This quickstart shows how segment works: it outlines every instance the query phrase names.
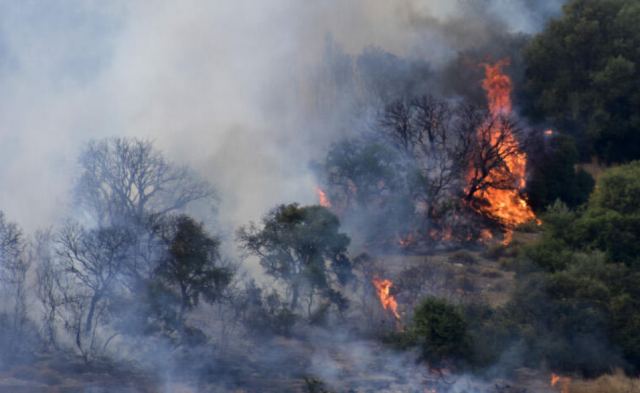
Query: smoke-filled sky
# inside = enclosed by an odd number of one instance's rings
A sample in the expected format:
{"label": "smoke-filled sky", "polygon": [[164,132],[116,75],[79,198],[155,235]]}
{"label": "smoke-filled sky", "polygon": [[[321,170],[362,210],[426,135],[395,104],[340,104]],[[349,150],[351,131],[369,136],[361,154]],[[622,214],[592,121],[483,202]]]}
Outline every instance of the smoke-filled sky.
{"label": "smoke-filled sky", "polygon": [[192,165],[219,188],[221,196],[220,215],[223,222],[235,225],[257,218],[278,202],[315,202],[314,180],[307,163],[338,136],[332,128],[306,124],[298,103],[309,71],[321,62],[326,36],[330,36],[349,53],[356,54],[369,44],[397,54],[417,56],[439,65],[460,50],[484,44],[490,30],[536,32],[548,16],[558,12],[562,0],[327,0],[321,1],[275,0],[88,1],[0,0],[0,209],[28,230],[55,223],[70,210],[69,189],[77,172],[76,159],[83,144],[93,138],[109,136],[135,136],[150,139],[172,159]]}

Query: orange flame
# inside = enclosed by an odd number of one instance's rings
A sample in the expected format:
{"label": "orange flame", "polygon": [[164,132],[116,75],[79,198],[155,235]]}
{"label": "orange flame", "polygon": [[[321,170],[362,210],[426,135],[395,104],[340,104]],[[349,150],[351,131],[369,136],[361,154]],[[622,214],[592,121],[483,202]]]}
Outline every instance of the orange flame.
{"label": "orange flame", "polygon": [[[520,192],[526,185],[525,175],[526,171],[527,155],[519,149],[519,144],[510,129],[502,130],[498,124],[489,130],[492,145],[496,143],[502,135],[507,146],[516,147],[517,153],[504,158],[509,171],[515,178],[514,188],[506,189],[487,188],[479,191],[478,196],[487,201],[487,205],[475,208],[481,213],[498,220],[507,228],[505,243],[509,243],[511,238],[511,229],[518,225],[536,219],[535,215],[526,201],[521,197]],[[512,83],[510,77],[503,73],[502,68],[509,64],[508,59],[504,59],[494,64],[484,64],[485,78],[482,83],[482,87],[486,91],[490,112],[493,117],[510,114],[512,109],[511,97]],[[500,183],[504,175],[496,170],[492,170],[487,177],[488,182]]]}
{"label": "orange flame", "polygon": [[396,319],[400,320],[400,316],[397,310],[398,305],[396,300],[394,296],[390,294],[390,290],[393,285],[392,281],[388,279],[373,278],[372,282],[375,287],[377,291],[378,296],[382,306],[386,310],[390,310]]}
{"label": "orange flame", "polygon": [[480,240],[485,241],[487,241],[493,238],[493,235],[490,230],[486,229],[482,229],[480,232]]}
{"label": "orange flame", "polygon": [[558,375],[558,374],[553,373],[551,374],[550,383],[551,387],[555,387],[559,384],[561,391],[561,393],[569,393],[569,389],[571,382],[571,378]]}
{"label": "orange flame", "polygon": [[397,242],[400,247],[406,247],[410,246],[415,243],[416,239],[415,240],[415,235],[412,233],[410,233],[404,237],[402,237],[398,236],[398,238]]}
{"label": "orange flame", "polygon": [[331,208],[332,206],[331,202],[326,194],[320,187],[316,187],[316,194],[317,194],[320,206],[327,208]]}

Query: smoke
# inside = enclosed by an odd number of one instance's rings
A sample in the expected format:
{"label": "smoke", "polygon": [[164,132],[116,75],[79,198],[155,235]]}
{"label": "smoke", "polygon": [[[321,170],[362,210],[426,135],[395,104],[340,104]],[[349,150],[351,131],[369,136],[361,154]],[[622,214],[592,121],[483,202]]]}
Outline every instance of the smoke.
{"label": "smoke", "polygon": [[151,139],[174,160],[191,164],[217,186],[221,193],[220,220],[230,227],[258,218],[274,204],[292,201],[315,202],[313,187],[315,180],[306,163],[322,154],[326,146],[343,132],[328,119],[320,124],[307,115],[312,112],[313,80],[321,63],[328,34],[348,54],[356,55],[370,44],[400,56],[409,56],[440,65],[460,51],[489,42],[494,32],[536,31],[547,17],[558,11],[561,1],[444,1],[346,1],[302,2],[292,0],[213,2],[190,0],[178,2],[114,1],[109,3],[68,0],[56,5],[34,1],[0,2],[0,151],[4,164],[0,169],[0,207],[29,231],[50,224],[65,216],[70,207],[69,190],[75,175],[78,152],[89,139],[107,136],[133,136]]}

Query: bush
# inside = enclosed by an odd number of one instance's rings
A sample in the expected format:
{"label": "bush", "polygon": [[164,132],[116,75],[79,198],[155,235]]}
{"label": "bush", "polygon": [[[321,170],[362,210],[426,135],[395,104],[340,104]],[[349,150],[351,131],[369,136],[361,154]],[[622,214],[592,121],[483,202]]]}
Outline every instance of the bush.
{"label": "bush", "polygon": [[470,353],[470,341],[467,329],[467,324],[460,310],[456,307],[440,299],[432,298],[427,298],[416,308],[410,333],[415,343],[421,347],[421,355],[423,359],[433,365],[437,365],[449,361],[457,362],[463,359],[467,359]]}
{"label": "bush", "polygon": [[586,202],[594,186],[594,180],[588,173],[583,170],[576,171],[575,167],[578,162],[578,154],[573,137],[561,134],[556,134],[547,140],[540,141],[542,152],[531,156],[533,167],[527,187],[527,194],[531,205],[537,211],[541,211],[556,200],[559,200],[574,208]]}

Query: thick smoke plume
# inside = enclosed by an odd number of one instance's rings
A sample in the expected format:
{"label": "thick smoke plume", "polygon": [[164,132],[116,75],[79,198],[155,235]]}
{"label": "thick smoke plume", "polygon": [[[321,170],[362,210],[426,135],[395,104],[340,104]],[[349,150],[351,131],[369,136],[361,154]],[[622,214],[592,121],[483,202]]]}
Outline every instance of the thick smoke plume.
{"label": "thick smoke plume", "polygon": [[34,2],[1,2],[0,79],[3,87],[0,98],[2,165],[0,202],[9,217],[20,222],[27,230],[51,224],[71,210],[68,190],[76,172],[77,151],[90,139],[108,136],[133,136],[151,139],[174,160],[193,165],[219,188],[222,199],[220,214],[222,221],[233,226],[261,216],[272,205],[286,201],[314,202],[314,179],[306,164],[343,131],[332,120],[313,117],[313,95],[329,37],[348,54],[357,55],[370,45],[400,56],[407,56],[438,65],[444,64],[462,50],[489,45],[498,35],[539,30],[546,18],[558,11],[561,1],[381,1],[332,1],[313,3],[287,0],[218,2],[194,1],[148,3],[143,1],[90,2],[71,0],[57,5]]}

